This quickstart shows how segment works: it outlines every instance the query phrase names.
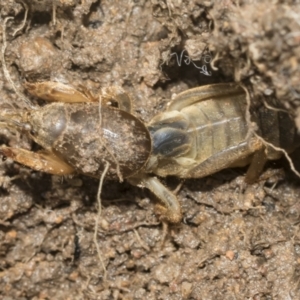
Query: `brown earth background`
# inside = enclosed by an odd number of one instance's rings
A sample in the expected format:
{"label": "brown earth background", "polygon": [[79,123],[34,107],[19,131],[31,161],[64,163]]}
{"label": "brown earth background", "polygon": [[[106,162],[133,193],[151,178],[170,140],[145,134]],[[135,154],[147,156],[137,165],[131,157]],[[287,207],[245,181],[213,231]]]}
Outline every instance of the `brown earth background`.
{"label": "brown earth background", "polygon": [[[71,178],[62,178],[32,171],[8,159],[0,165],[0,299],[198,299],[300,299],[300,228],[299,179],[291,173],[289,164],[284,160],[270,163],[261,180],[252,185],[244,185],[245,169],[227,170],[206,178],[184,181],[178,196],[183,209],[184,219],[182,223],[170,227],[162,247],[163,230],[154,213],[154,198],[152,194],[126,183],[105,181],[102,197],[103,207],[97,239],[107,273],[106,281],[93,238],[97,213],[96,196],[99,181],[81,175]],[[278,103],[291,114],[300,129],[300,1],[210,0],[130,0],[126,1],[66,0],[33,0],[29,1],[0,0],[0,25],[6,21],[6,65],[15,89],[4,74],[2,60],[0,76],[0,104],[4,106],[12,104],[24,109],[21,93],[37,103],[23,88],[23,83],[50,80],[86,87],[95,93],[103,87],[121,85],[132,97],[135,115],[145,122],[164,109],[173,95],[192,87],[219,82],[241,82],[249,90],[253,104]],[[25,135],[8,129],[1,123],[0,134],[1,143],[32,150],[37,148]],[[163,181],[171,189],[175,189],[181,181],[175,178],[169,178]],[[295,165],[299,164],[297,151],[293,156]],[[1,25],[0,32],[2,50],[4,33]]]}

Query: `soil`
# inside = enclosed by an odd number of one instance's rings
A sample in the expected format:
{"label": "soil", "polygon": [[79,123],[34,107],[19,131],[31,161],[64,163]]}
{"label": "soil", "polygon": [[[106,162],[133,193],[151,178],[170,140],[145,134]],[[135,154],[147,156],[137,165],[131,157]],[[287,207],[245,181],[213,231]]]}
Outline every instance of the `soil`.
{"label": "soil", "polygon": [[[284,160],[270,163],[259,181],[251,186],[244,183],[245,169],[226,170],[206,178],[182,181],[176,178],[168,178],[162,181],[172,190],[182,183],[178,196],[183,209],[184,221],[177,225],[170,225],[166,234],[155,214],[153,195],[147,191],[118,181],[106,181],[102,190],[103,206],[96,239],[101,253],[100,258],[94,240],[95,220],[98,214],[96,197],[99,181],[80,175],[70,178],[63,178],[33,171],[8,159],[0,166],[0,299],[18,299],[237,299],[300,299],[300,205],[298,201],[300,194],[299,179],[291,172],[289,164]],[[42,105],[41,101],[29,96],[22,83],[50,80],[87,88],[95,93],[105,86],[120,85],[131,95],[134,114],[145,123],[165,108],[173,95],[192,87],[219,82],[241,82],[248,90],[254,104],[276,103],[289,112],[300,130],[300,0],[266,1],[244,0],[190,0],[136,0],[132,1],[68,0],[47,0],[21,1],[7,0],[0,3],[1,25],[6,21],[6,37],[5,64],[2,59],[0,78],[0,93],[1,109],[13,105],[21,109],[25,108],[24,97]],[[36,150],[37,146],[22,132],[15,132],[1,122],[0,144]],[[300,165],[297,151],[293,156],[295,165]],[[4,43],[3,25],[0,30],[2,50]],[[4,72],[6,66],[14,88]],[[107,271],[105,275],[101,260]]]}

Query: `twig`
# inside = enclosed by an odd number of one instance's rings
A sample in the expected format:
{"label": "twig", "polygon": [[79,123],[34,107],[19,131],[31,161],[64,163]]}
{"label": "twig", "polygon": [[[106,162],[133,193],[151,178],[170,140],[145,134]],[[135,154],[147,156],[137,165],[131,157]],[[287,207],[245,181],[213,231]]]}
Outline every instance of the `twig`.
{"label": "twig", "polygon": [[142,248],[143,248],[147,251],[150,251],[150,247],[149,249],[148,245],[146,245],[144,241],[143,242],[137,230],[135,229],[133,229],[133,231],[135,234],[138,241]]}

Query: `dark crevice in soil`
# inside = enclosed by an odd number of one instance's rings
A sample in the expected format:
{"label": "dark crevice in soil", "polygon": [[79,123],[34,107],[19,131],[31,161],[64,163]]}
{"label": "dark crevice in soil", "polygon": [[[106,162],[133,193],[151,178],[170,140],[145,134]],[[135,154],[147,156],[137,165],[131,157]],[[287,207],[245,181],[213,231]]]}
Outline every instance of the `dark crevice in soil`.
{"label": "dark crevice in soil", "polygon": [[51,23],[52,17],[50,12],[45,12],[46,11],[42,12],[34,12],[31,17],[31,26],[37,26],[47,24]]}

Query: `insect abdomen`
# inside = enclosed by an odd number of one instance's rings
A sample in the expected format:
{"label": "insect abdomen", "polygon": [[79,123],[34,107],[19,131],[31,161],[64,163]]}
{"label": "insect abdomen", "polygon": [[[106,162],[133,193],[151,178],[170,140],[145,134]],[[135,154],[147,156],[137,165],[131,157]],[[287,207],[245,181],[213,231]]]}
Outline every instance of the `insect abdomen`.
{"label": "insect abdomen", "polygon": [[188,117],[190,121],[190,130],[195,130],[195,140],[196,138],[195,146],[198,150],[194,159],[198,162],[202,162],[216,154],[221,153],[228,148],[237,147],[246,140],[248,128],[245,118],[245,103],[242,98],[240,99],[234,98],[233,100],[229,99],[223,100],[207,100],[188,107],[182,110],[182,113]]}
{"label": "insect abdomen", "polygon": [[[215,156],[219,156],[218,161],[229,161],[236,165],[245,165],[244,158],[245,148],[248,156],[248,144],[246,140],[248,128],[245,118],[245,108],[246,106],[244,94],[236,95],[232,98],[228,97],[200,101],[195,104],[187,106],[179,111],[172,111],[164,113],[153,119],[150,124],[149,128],[153,141],[153,154],[148,165],[149,171],[157,174],[161,176],[175,175],[183,178],[196,177],[201,177],[201,164]],[[229,157],[233,151],[240,153],[242,154],[236,158]]]}
{"label": "insect abdomen", "polygon": [[[272,110],[265,107],[261,107],[258,112],[255,116],[254,119],[257,124],[259,129],[258,134],[267,142],[275,146],[275,147],[284,149],[288,153],[294,151],[300,144],[300,137],[297,132],[294,122],[289,115],[289,114],[282,111],[276,110]],[[271,160],[280,158],[282,156],[282,152],[277,151],[273,148],[267,145],[267,157]]]}

